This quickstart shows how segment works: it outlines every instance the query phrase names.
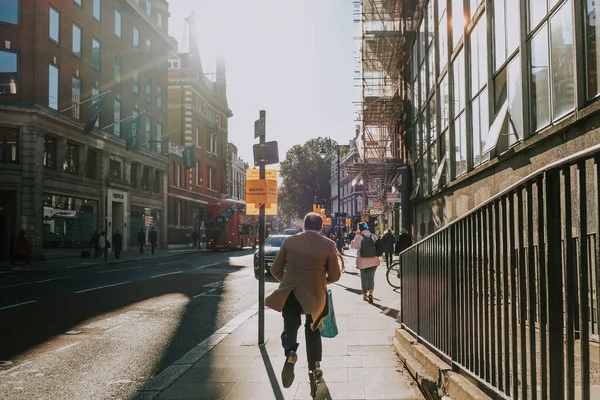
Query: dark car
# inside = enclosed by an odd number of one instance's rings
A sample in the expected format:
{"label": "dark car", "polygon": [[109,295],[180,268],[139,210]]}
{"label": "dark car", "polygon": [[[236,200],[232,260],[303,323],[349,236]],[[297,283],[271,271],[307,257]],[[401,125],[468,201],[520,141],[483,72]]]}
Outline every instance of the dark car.
{"label": "dark car", "polygon": [[298,229],[294,228],[292,229],[286,229],[283,231],[283,235],[294,235],[299,232]]}
{"label": "dark car", "polygon": [[[265,270],[267,275],[270,275],[270,268],[285,239],[291,235],[271,235],[266,239],[264,248],[265,250]],[[256,250],[254,257],[254,274],[258,279],[259,269],[259,250]]]}

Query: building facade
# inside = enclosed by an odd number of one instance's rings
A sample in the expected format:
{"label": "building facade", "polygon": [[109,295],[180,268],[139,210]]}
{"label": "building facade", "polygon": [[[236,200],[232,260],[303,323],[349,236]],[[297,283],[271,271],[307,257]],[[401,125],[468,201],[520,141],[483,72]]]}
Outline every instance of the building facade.
{"label": "building facade", "polygon": [[236,200],[245,201],[246,181],[246,169],[248,169],[248,164],[238,156],[238,147],[232,143],[228,143],[228,157],[229,161],[228,170],[228,198]]}
{"label": "building facade", "polygon": [[[210,79],[203,71],[198,52],[195,50],[187,53],[171,54],[169,58],[169,83],[168,88],[169,132],[168,241],[169,247],[187,246],[191,241],[190,237],[195,229],[204,238],[204,223],[205,205],[228,197],[228,169],[229,165],[228,146],[228,118],[233,115],[227,104],[225,62],[218,58],[215,79]],[[181,155],[183,148],[194,148],[195,156],[195,165],[190,169],[185,169]],[[192,35],[190,47],[194,50],[198,48]]]}
{"label": "building facade", "polygon": [[420,239],[461,216],[512,184],[549,163],[576,153],[600,142],[600,84],[597,77],[600,66],[599,38],[596,19],[600,7],[600,2],[591,0],[521,1],[506,0],[493,2],[452,0],[425,2],[413,11],[407,10],[407,51],[410,55],[405,64],[404,75],[408,85],[406,130],[412,153],[413,187],[411,198],[414,214],[413,234]]}
{"label": "building facade", "polygon": [[[124,236],[124,250],[136,241],[136,233],[154,228],[159,231],[159,241],[164,245],[167,160],[161,153],[162,126],[166,126],[167,110],[163,97],[167,84],[167,51],[174,46],[168,35],[168,3],[163,0],[72,0],[6,0],[0,12],[0,33],[3,45],[0,51],[0,208],[0,258],[7,259],[13,248],[13,239],[19,229],[26,229],[34,258],[48,258],[80,255],[82,248],[88,249],[93,230],[112,232],[118,229]],[[125,151],[125,118],[141,113],[141,149],[134,151]],[[98,120],[89,133],[84,133],[84,125],[93,119],[89,105],[97,101],[101,104]]]}

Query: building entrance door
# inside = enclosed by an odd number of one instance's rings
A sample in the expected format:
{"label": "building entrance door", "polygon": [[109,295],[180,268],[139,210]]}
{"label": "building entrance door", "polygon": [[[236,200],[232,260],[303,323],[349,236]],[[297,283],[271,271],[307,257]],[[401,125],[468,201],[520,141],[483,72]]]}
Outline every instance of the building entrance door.
{"label": "building entrance door", "polygon": [[15,192],[0,192],[0,260],[7,260],[11,258],[14,252],[15,241],[17,233],[16,230],[16,211]]}
{"label": "building entrance door", "polygon": [[126,233],[124,228],[125,216],[125,204],[122,202],[118,202],[114,201],[112,204],[112,225],[111,236],[117,229],[122,234],[123,246],[127,243]]}

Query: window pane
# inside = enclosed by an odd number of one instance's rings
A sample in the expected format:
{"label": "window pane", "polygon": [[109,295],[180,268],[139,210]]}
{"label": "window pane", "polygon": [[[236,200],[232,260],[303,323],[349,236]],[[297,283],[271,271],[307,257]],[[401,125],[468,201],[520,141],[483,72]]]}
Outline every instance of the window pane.
{"label": "window pane", "polygon": [[161,154],[162,154],[162,124],[161,122],[157,122],[156,129],[156,137],[157,143],[156,141],[157,146],[156,148],[158,153]]}
{"label": "window pane", "polygon": [[18,73],[17,58],[17,54],[12,52],[0,51],[0,96],[5,95],[17,94],[17,83]]}
{"label": "window pane", "polygon": [[115,35],[119,37],[120,39],[121,35],[121,28],[122,30],[121,21],[121,14],[119,11],[115,10]]}
{"label": "window pane", "polygon": [[520,41],[520,30],[519,17],[517,17],[521,14],[517,11],[520,9],[520,0],[506,0],[506,6],[505,10],[506,14],[506,37],[507,55],[511,54],[516,50],[519,45]]}
{"label": "window pane", "polygon": [[561,7],[554,16],[550,19],[551,49],[550,48],[552,72],[552,91],[553,119],[555,120],[573,109],[574,105],[573,56],[573,26],[571,14],[571,2],[567,1]]}
{"label": "window pane", "polygon": [[58,81],[59,77],[58,68],[50,64],[49,67],[48,90],[48,106],[53,109],[58,110]]}
{"label": "window pane", "polygon": [[76,56],[81,57],[81,28],[73,23],[72,30],[72,51]]}
{"label": "window pane", "polygon": [[19,154],[18,155],[19,139],[19,130],[10,128],[2,127],[0,130],[0,163],[17,163]]}
{"label": "window pane", "polygon": [[433,188],[437,170],[438,165],[437,150],[436,142],[434,141],[432,145],[429,150],[429,181],[427,185],[428,189],[432,190]]}
{"label": "window pane", "polygon": [[413,129],[414,141],[415,153],[416,154],[420,154],[421,150],[421,134],[418,121],[414,124]]}
{"label": "window pane", "polygon": [[150,0],[146,0],[146,13],[149,15],[153,14],[152,13],[152,4]]}
{"label": "window pane", "polygon": [[58,11],[51,7],[50,6],[49,13],[49,35],[50,39],[55,40],[53,41],[59,42],[59,31],[60,19]]}
{"label": "window pane", "polygon": [[467,162],[466,155],[467,157],[466,145],[467,147],[466,138],[466,131],[465,112],[461,116],[454,121],[455,137],[455,151],[456,173],[456,177],[466,173],[467,169]]}
{"label": "window pane", "polygon": [[484,89],[478,97],[473,100],[472,107],[472,120],[473,132],[472,136],[473,150],[473,164],[476,166],[489,159],[489,153],[481,154],[483,149],[485,146],[485,142],[489,129],[488,101],[487,94],[487,89]]}
{"label": "window pane", "polygon": [[92,39],[92,66],[98,69],[102,68],[101,67],[101,46],[100,42],[96,39]]}
{"label": "window pane", "polygon": [[2,12],[0,12],[0,22],[5,22],[14,24],[18,23],[19,0],[6,0],[2,2]]}
{"label": "window pane", "polygon": [[429,102],[429,134],[430,138],[434,139],[437,138],[437,131],[436,126],[437,128],[436,113],[436,95],[432,96],[432,97]]}
{"label": "window pane", "polygon": [[440,51],[439,49],[440,59],[440,72],[448,62],[448,32],[447,17],[444,11],[444,14],[441,19],[439,23],[439,36],[440,40],[439,43]]}
{"label": "window pane", "polygon": [[430,179],[429,181],[430,169],[429,171],[430,166],[427,148],[426,148],[424,153],[423,154],[422,159],[423,165],[422,163],[423,168],[422,173],[423,174],[422,179],[422,184],[423,194],[427,195],[429,192],[430,184],[429,186]]}
{"label": "window pane", "polygon": [[73,106],[72,110],[72,114],[73,118],[78,119],[80,118],[80,107],[79,103],[81,102],[81,79],[76,77],[72,77],[72,101],[71,105]]}
{"label": "window pane", "polygon": [[481,62],[481,60],[487,60],[487,45],[486,41],[487,27],[485,12],[478,21],[476,26],[471,33],[470,37],[471,49],[471,96],[475,95],[487,82],[487,62]]}
{"label": "window pane", "polygon": [[435,1],[434,0],[430,0],[428,3],[427,14],[427,22],[428,38],[427,42],[429,46],[432,42],[434,38],[434,29],[435,25],[434,16],[434,5]]}
{"label": "window pane", "polygon": [[157,15],[157,22],[160,28],[161,27],[163,26],[163,17],[161,13],[159,12]]}
{"label": "window pane", "polygon": [[133,69],[132,76],[133,88],[133,92],[136,94],[140,93],[139,92],[139,72],[137,69]]}
{"label": "window pane", "polygon": [[523,121],[522,98],[522,78],[520,60],[520,56],[518,56],[508,65],[507,78],[507,91],[509,120],[509,146],[511,146],[523,139]]}
{"label": "window pane", "polygon": [[597,17],[600,15],[600,0],[586,0],[586,9],[584,27],[585,27],[586,57],[587,69],[586,67],[587,79],[587,98],[590,99],[600,94],[600,82],[599,78],[600,64],[600,31]]}
{"label": "window pane", "polygon": [[452,35],[453,39],[453,44],[452,48],[454,49],[463,35],[465,23],[466,23],[464,12],[464,5],[463,0],[452,0],[452,17],[451,26],[453,33]]}
{"label": "window pane", "polygon": [[115,99],[114,102],[114,114],[113,119],[114,117],[113,123],[115,124],[114,127],[114,131],[113,131],[116,136],[120,136],[121,132],[121,104],[119,100]]}
{"label": "window pane", "polygon": [[148,62],[152,62],[152,44],[150,39],[146,39],[146,51],[145,55],[147,63]]}
{"label": "window pane", "polygon": [[79,147],[71,143],[67,143],[66,147],[65,156],[63,163],[62,169],[66,172],[72,174],[78,174],[78,157]]}
{"label": "window pane", "polygon": [[151,150],[152,146],[152,141],[151,143],[152,136],[152,132],[151,128],[152,124],[151,118],[146,115],[145,118],[145,142],[148,142],[148,146]]}
{"label": "window pane", "polygon": [[435,46],[431,46],[429,49],[428,58],[428,88],[427,93],[430,93],[434,86],[436,81],[435,80],[436,77],[435,72]]}
{"label": "window pane", "polygon": [[532,125],[535,131],[545,126],[550,122],[549,85],[549,78],[548,35],[547,26],[545,26],[531,39],[531,85],[532,93],[531,97],[532,107]]}
{"label": "window pane", "polygon": [[461,50],[453,63],[454,83],[453,93],[454,95],[454,115],[460,114],[465,107],[465,101],[466,75],[464,57],[464,52]]}
{"label": "window pane", "polygon": [[139,33],[138,29],[134,27],[133,30],[133,47],[135,51],[139,51]]}
{"label": "window pane", "polygon": [[425,95],[427,88],[426,84],[427,74],[426,68],[427,66],[425,62],[422,63],[420,73],[421,84],[420,86],[422,91],[421,94],[420,98],[419,109],[425,102]]}
{"label": "window pane", "polygon": [[93,0],[93,6],[92,13],[94,18],[98,20],[100,20],[101,16],[101,3],[100,5],[101,0]]}
{"label": "window pane", "polygon": [[122,64],[122,60],[120,56],[119,55],[115,55],[114,60],[114,77],[115,81],[120,83],[121,82]]}
{"label": "window pane", "polygon": [[150,78],[146,78],[145,95],[145,97],[148,102],[152,102],[152,82]]}
{"label": "window pane", "polygon": [[449,105],[448,82],[448,75],[446,74],[443,79],[440,86],[440,96],[441,110],[440,114],[441,126],[440,130],[442,131],[446,129],[448,125],[449,119]]}
{"label": "window pane", "polygon": [[92,150],[88,150],[86,168],[86,176],[87,178],[96,179],[97,175],[96,170],[97,172],[97,154],[96,152]]}
{"label": "window pane", "polygon": [[156,102],[158,108],[161,109],[162,109],[162,88],[159,86],[157,86],[156,89],[156,93],[157,97]]}
{"label": "window pane", "polygon": [[547,7],[546,0],[528,0],[529,18],[530,24],[529,29],[531,30],[536,27],[541,20],[547,13]]}
{"label": "window pane", "polygon": [[[92,98],[95,99],[98,97],[100,93],[98,88],[94,87],[92,87]],[[101,127],[100,126],[101,114],[100,112],[97,120],[94,126],[97,128]],[[95,101],[97,100],[93,100]]]}
{"label": "window pane", "polygon": [[504,0],[494,1],[494,38],[495,48],[494,46],[495,69],[497,69],[506,61],[506,33],[505,4]]}
{"label": "window pane", "polygon": [[470,16],[472,17],[480,4],[481,4],[483,0],[470,0]]}

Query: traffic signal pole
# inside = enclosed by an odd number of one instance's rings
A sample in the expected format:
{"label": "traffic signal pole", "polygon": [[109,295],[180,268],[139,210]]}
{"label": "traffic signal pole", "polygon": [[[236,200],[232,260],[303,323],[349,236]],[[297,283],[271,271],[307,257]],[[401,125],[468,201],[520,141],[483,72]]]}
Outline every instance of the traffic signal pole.
{"label": "traffic signal pole", "polygon": [[[265,320],[265,254],[264,250],[266,217],[265,210],[265,202],[259,205],[259,281],[258,302],[259,306],[258,313],[258,344],[262,346],[265,342],[264,338]],[[264,180],[266,173],[266,167],[264,163],[259,164],[259,179]],[[265,132],[260,137],[260,144],[264,144],[266,141],[266,122],[265,125]],[[264,120],[266,117],[266,110],[260,110],[260,119]]]}

